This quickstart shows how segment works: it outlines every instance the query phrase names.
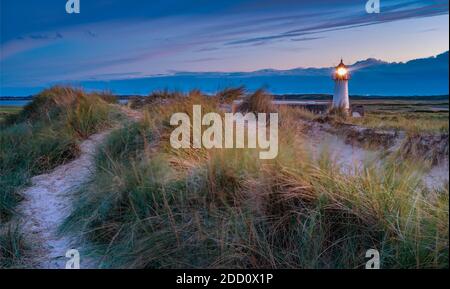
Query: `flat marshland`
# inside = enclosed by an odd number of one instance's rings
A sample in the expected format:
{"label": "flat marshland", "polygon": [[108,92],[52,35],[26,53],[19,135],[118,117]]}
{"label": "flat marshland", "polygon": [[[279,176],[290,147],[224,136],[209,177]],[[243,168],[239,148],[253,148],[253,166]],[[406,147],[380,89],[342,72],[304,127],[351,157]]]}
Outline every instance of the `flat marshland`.
{"label": "flat marshland", "polygon": [[13,106],[0,106],[0,122],[5,120],[8,116],[13,115],[19,113],[22,109],[21,107]]}
{"label": "flat marshland", "polygon": [[351,102],[355,105],[363,105],[365,109],[366,113],[365,117],[360,119],[353,119],[353,123],[367,127],[378,128],[396,129],[405,131],[409,133],[448,133],[449,127],[449,103],[448,96],[442,97],[435,97],[428,100],[424,97],[417,99],[413,98],[409,100],[397,99],[384,99],[358,100]]}
{"label": "flat marshland", "polygon": [[[96,260],[99,268],[364,268],[368,249],[377,249],[380,253],[382,268],[448,268],[449,234],[449,181],[430,188],[424,178],[431,168],[431,161],[426,159],[412,160],[394,152],[381,151],[377,159],[358,162],[349,171],[333,154],[333,146],[311,152],[313,144],[304,124],[320,117],[299,109],[284,107],[279,109],[279,154],[275,160],[261,160],[256,149],[173,149],[169,142],[171,131],[170,118],[175,113],[183,112],[192,117],[192,105],[201,104],[203,113],[216,112],[223,115],[234,99],[243,98],[242,111],[265,112],[278,110],[271,106],[271,96],[263,91],[248,94],[242,88],[225,90],[214,96],[206,96],[198,91],[187,93],[154,93],[152,97],[129,105],[139,117],[121,122],[98,147],[90,181],[82,184],[73,192],[71,213],[59,228],[59,234],[81,236],[89,242],[82,255]],[[30,125],[30,114],[21,112],[15,121],[4,125],[2,129],[2,172],[8,172],[2,182],[10,188],[2,193],[3,222],[14,217],[14,208],[20,200],[20,190],[31,176],[46,171],[71,158],[76,158],[78,141],[109,126],[116,106],[98,96],[93,96],[99,102],[73,115],[73,107],[57,117],[57,126],[49,125],[49,115]],[[378,127],[417,133],[448,134],[448,122],[439,116],[423,126],[423,120],[434,114],[426,112],[416,118],[410,115],[423,112],[394,112],[379,116],[380,107],[368,107],[364,118],[345,120],[361,126],[376,127],[377,117],[384,123]],[[39,142],[38,147],[45,147],[43,139],[34,139],[40,132],[51,128],[59,133],[67,131],[67,139],[59,137],[51,150],[41,150],[28,154],[30,143]],[[12,266],[11,256],[20,251],[8,234],[2,240],[0,254],[1,266]],[[53,91],[42,93],[52,99],[68,91]],[[403,124],[394,126],[400,122],[387,116],[408,119]],[[84,98],[91,100],[86,94],[79,94],[73,104]],[[34,167],[44,158],[46,166]],[[37,133],[23,135],[21,129]],[[52,140],[50,133],[45,133],[45,140]],[[60,147],[58,157],[50,157]],[[41,107],[36,99],[31,105]],[[35,128],[42,120],[47,124]],[[92,116],[104,116],[94,120]],[[21,160],[31,156],[32,160]]]}

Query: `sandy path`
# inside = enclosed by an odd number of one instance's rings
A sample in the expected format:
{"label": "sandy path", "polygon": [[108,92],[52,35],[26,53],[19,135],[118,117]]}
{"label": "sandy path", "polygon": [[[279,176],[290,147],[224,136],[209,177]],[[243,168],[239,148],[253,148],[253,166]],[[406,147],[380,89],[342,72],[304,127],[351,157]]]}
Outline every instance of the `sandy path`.
{"label": "sandy path", "polygon": [[[80,156],[71,162],[58,167],[50,173],[32,177],[32,185],[21,193],[25,199],[19,206],[20,220],[25,237],[32,245],[33,252],[31,268],[52,269],[65,269],[67,260],[66,255],[68,250],[77,249],[80,253],[80,269],[96,268],[96,261],[89,258],[83,258],[83,244],[81,238],[58,235],[58,229],[71,212],[73,203],[72,192],[89,180],[93,173],[96,149],[106,138],[113,129],[93,135],[80,144]],[[142,112],[134,110],[121,106],[116,106],[132,121],[138,121],[143,118]]]}
{"label": "sandy path", "polygon": [[424,180],[426,187],[430,189],[431,190],[438,190],[442,188],[442,186],[449,182],[449,166],[448,161],[441,164],[433,167],[425,176]]}
{"label": "sandy path", "polygon": [[362,168],[366,161],[378,159],[380,153],[376,151],[371,151],[352,145],[346,144],[343,139],[336,135],[322,131],[316,134],[311,135],[307,144],[307,148],[312,154],[314,158],[320,157],[321,153],[325,152],[329,155],[330,159],[336,162],[340,166],[344,173],[350,174],[355,173],[355,169]]}
{"label": "sandy path", "polygon": [[373,161],[379,159],[380,153],[379,151],[370,151],[354,145],[347,144],[342,138],[335,134],[329,132],[316,123],[312,123],[301,120],[300,122],[309,128],[306,133],[307,137],[307,142],[305,143],[305,147],[311,154],[314,159],[318,159],[322,153],[328,154],[329,158],[341,167],[343,173],[351,174],[355,173],[355,169],[362,168],[365,162],[369,160]]}
{"label": "sandy path", "polygon": [[[71,249],[77,249],[81,251],[77,246],[77,240],[63,236],[58,236],[57,231],[58,228],[70,212],[72,202],[70,193],[76,188],[87,181],[92,173],[92,169],[94,166],[94,155],[96,147],[104,140],[109,132],[103,132],[92,136],[80,145],[81,153],[79,157],[73,161],[64,165],[58,167],[50,173],[38,176],[32,178],[32,186],[27,189],[22,193],[25,199],[21,204],[19,208],[23,230],[27,237],[34,247],[36,256],[33,256],[34,261],[33,268],[56,269],[64,269],[67,259],[65,256],[67,251]],[[81,267],[84,268],[93,266],[85,260],[83,267],[83,258],[81,257]]]}
{"label": "sandy path", "polygon": [[[329,153],[331,159],[337,162],[345,173],[352,174],[358,172],[358,169],[363,167],[364,163],[368,161],[374,161],[379,163],[382,162],[381,151],[375,151],[369,150],[353,145],[348,144],[340,137],[334,134],[328,132],[317,125],[310,124],[310,129],[307,134],[309,137],[307,145],[307,149],[317,158],[321,152],[326,151]],[[434,190],[442,188],[449,180],[449,169],[448,162],[444,162],[444,164],[432,167],[423,177],[424,185],[430,190]],[[400,135],[393,146],[387,150],[393,152],[399,148],[405,136]]]}

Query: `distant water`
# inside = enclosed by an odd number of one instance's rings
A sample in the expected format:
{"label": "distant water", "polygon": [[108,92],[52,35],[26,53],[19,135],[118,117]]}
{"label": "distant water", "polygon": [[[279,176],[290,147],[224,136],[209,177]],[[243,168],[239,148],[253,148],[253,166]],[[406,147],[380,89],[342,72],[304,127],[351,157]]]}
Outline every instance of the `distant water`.
{"label": "distant water", "polygon": [[29,100],[0,100],[0,106],[12,107],[16,106],[17,107],[22,107],[29,103],[31,101]]}
{"label": "distant water", "polygon": [[[9,107],[22,107],[28,104],[31,100],[0,100],[0,106]],[[120,98],[119,103],[123,104],[127,104],[129,100],[125,99],[121,99]]]}

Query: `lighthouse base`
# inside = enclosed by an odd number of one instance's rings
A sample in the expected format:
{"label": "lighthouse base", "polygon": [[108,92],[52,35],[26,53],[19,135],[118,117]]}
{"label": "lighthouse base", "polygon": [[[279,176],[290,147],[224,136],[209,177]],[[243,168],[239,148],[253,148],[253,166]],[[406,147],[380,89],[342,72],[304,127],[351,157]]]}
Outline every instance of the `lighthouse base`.
{"label": "lighthouse base", "polygon": [[336,80],[335,83],[335,88],[333,98],[332,108],[336,110],[340,110],[347,111],[347,113],[350,109],[350,107],[348,84],[348,80]]}

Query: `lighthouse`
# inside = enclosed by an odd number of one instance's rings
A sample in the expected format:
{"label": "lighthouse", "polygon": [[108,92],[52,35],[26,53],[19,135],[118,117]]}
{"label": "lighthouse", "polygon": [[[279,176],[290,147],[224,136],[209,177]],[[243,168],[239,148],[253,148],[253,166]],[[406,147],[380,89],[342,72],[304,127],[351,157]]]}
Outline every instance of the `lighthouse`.
{"label": "lighthouse", "polygon": [[333,98],[332,108],[345,111],[345,112],[349,112],[350,106],[348,87],[348,82],[350,78],[349,70],[345,64],[344,64],[342,58],[340,63],[335,69],[333,75],[333,79],[335,82],[335,86]]}

